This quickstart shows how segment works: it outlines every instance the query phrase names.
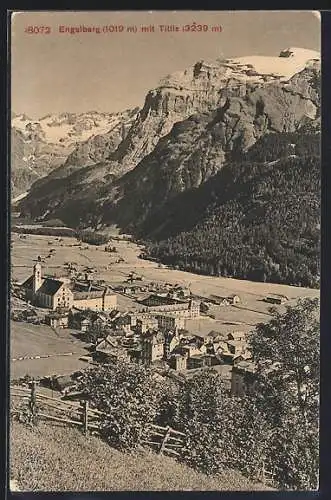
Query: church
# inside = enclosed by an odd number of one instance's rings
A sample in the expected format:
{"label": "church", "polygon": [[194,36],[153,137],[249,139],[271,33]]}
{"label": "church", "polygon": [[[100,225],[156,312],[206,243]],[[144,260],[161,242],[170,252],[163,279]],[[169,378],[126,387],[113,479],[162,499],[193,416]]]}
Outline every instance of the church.
{"label": "church", "polygon": [[67,284],[60,280],[46,277],[47,278],[42,278],[42,269],[41,265],[38,261],[33,268],[33,274],[26,281],[22,283],[22,289],[25,291],[26,299],[36,306],[43,307],[54,310],[61,308],[71,309],[74,301],[74,296]]}
{"label": "church", "polygon": [[68,283],[68,279],[58,279],[47,277],[42,278],[42,267],[39,261],[33,266],[33,274],[27,280],[22,283],[21,287],[25,294],[26,300],[39,307],[44,307],[52,310],[61,309],[72,309],[73,307],[78,310],[83,310],[90,309],[96,311],[110,311],[116,309],[117,305],[117,296],[107,287],[94,285],[90,282],[79,283],[79,282]]}

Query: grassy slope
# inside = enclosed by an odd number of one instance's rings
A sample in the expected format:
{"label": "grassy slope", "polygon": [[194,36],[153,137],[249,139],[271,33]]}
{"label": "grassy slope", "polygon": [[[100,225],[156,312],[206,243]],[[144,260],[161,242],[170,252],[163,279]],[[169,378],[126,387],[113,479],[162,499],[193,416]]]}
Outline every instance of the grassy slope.
{"label": "grassy slope", "polygon": [[41,423],[37,429],[32,429],[13,421],[11,431],[11,443],[10,454],[11,464],[10,477],[16,480],[22,491],[118,491],[122,490],[141,491],[162,490],[166,491],[175,490],[266,490],[261,484],[254,484],[234,471],[226,471],[222,475],[209,477],[171,459],[145,450],[137,451],[133,454],[125,454],[113,449],[96,437],[85,438],[78,430]]}

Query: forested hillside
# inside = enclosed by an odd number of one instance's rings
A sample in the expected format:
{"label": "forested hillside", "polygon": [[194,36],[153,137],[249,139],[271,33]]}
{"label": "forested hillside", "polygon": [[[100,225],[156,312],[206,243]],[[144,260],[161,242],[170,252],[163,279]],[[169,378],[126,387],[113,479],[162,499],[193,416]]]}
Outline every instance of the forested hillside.
{"label": "forested hillside", "polygon": [[[191,196],[190,204],[179,199],[173,204],[171,218],[176,220],[177,235],[167,233],[167,213],[163,214],[164,226],[156,235],[149,237],[148,250],[151,255],[165,262],[194,272],[308,286],[317,286],[319,276],[319,253],[320,181],[319,134],[304,135],[292,134],[270,134],[265,136],[237,161],[228,164],[214,177],[194,192],[186,193],[186,197]],[[194,207],[185,214],[185,207]],[[189,226],[185,228],[185,221],[190,220]],[[152,235],[153,229],[144,227]]]}

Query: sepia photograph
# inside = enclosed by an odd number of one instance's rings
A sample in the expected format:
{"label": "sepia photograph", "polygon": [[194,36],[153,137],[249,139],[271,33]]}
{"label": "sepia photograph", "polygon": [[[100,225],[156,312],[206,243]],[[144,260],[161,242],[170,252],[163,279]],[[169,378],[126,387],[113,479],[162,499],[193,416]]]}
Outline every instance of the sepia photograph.
{"label": "sepia photograph", "polygon": [[321,156],[321,14],[317,11],[57,11],[13,11],[10,16],[10,272],[9,489],[13,492],[210,491],[315,491],[319,489]]}

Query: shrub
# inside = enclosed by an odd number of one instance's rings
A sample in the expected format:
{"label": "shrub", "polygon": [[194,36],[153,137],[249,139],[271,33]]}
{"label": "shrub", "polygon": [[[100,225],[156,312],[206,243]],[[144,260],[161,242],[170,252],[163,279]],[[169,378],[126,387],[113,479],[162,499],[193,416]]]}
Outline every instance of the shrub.
{"label": "shrub", "polygon": [[255,405],[264,416],[273,432],[268,447],[269,462],[275,467],[276,479],[281,488],[302,489],[316,489],[318,484],[319,428],[319,385],[320,381],[319,366],[319,299],[304,298],[299,300],[295,306],[287,306],[284,314],[272,309],[273,317],[269,323],[257,325],[256,330],[252,333],[250,341],[253,357],[257,365],[258,384],[255,395]]}
{"label": "shrub", "polygon": [[102,436],[112,445],[118,448],[135,448],[141,441],[143,431],[147,423],[153,422],[157,413],[157,405],[159,390],[158,385],[153,378],[150,370],[138,365],[126,363],[120,364],[105,365],[85,372],[81,381],[82,388],[88,395],[95,407],[107,414],[102,422]]}
{"label": "shrub", "polygon": [[220,376],[214,370],[207,370],[207,371],[195,376],[191,379],[186,381],[180,393],[179,398],[177,420],[177,425],[187,434],[187,444],[183,458],[190,465],[208,474],[219,472],[221,463],[219,454],[220,450],[218,442],[218,431],[220,419],[222,418],[221,412],[223,392]]}
{"label": "shrub", "polygon": [[177,425],[183,429],[187,436],[187,445],[183,458],[191,466],[208,474],[218,473],[227,468],[237,469],[249,477],[256,478],[261,470],[265,457],[268,444],[269,428],[264,418],[253,403],[248,399],[232,398],[224,388],[220,375],[212,370],[208,370],[186,382],[180,394],[179,409],[177,420]]}

